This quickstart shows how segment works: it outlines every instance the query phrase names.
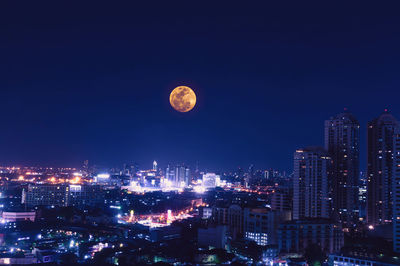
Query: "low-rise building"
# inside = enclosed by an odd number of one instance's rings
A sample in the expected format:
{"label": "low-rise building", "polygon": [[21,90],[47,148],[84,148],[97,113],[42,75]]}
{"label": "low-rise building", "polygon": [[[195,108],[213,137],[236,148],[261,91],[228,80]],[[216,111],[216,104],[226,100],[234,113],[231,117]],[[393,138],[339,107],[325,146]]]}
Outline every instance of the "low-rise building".
{"label": "low-rise building", "polygon": [[203,219],[208,219],[212,217],[213,210],[211,209],[213,208],[207,207],[199,207],[199,217],[201,217]]}
{"label": "low-rise building", "polygon": [[272,210],[283,211],[292,210],[292,196],[289,188],[283,188],[281,189],[275,189],[271,197],[271,208]]}
{"label": "low-rise building", "polygon": [[313,244],[319,245],[324,252],[331,253],[339,251],[344,242],[342,229],[340,225],[326,219],[309,219],[305,220],[296,220],[284,223],[279,226],[278,233],[278,242],[280,253],[299,252],[304,252],[308,245]]}
{"label": "low-rise building", "polygon": [[80,185],[56,184],[30,184],[26,193],[26,202],[27,206],[36,206],[40,205],[53,206],[73,206],[77,207],[90,206],[99,206],[104,200],[104,192],[101,186],[95,185],[84,184]]}
{"label": "low-rise building", "polygon": [[20,254],[6,253],[0,255],[0,265],[30,265],[39,263],[39,260],[32,254]]}
{"label": "low-rise building", "polygon": [[246,239],[255,241],[259,245],[264,246],[273,244],[277,244],[277,230],[280,223],[291,220],[291,211],[274,211],[269,208],[244,208],[244,236]]}
{"label": "low-rise building", "polygon": [[152,228],[149,230],[150,236],[150,241],[155,242],[161,242],[169,240],[176,239],[181,237],[181,228],[176,226],[164,226],[166,227]]}
{"label": "low-rise building", "polygon": [[206,188],[214,188],[220,184],[220,176],[215,174],[216,173],[205,173],[207,174],[203,174],[202,179],[202,186]]}
{"label": "low-rise building", "polygon": [[378,254],[358,252],[353,252],[349,253],[337,253],[329,255],[328,266],[347,266],[358,265],[373,266],[377,265],[382,266],[389,266],[400,265],[400,258],[394,257],[386,256],[382,254]]}
{"label": "low-rise building", "polygon": [[35,220],[36,212],[34,211],[4,211],[1,216],[2,218],[2,222],[8,222],[25,221],[29,221],[27,220],[34,222]]}
{"label": "low-rise building", "polygon": [[291,213],[289,210],[285,211],[275,211],[268,207],[254,207],[242,206],[237,204],[233,204],[228,207],[213,207],[213,221],[219,225],[228,225],[228,230],[233,239],[242,238],[242,237],[248,240],[254,241],[259,245],[265,246],[266,245],[277,244],[277,230],[280,223],[291,220]]}
{"label": "low-rise building", "polygon": [[223,225],[227,225],[228,223],[228,207],[222,206],[216,206],[212,208],[212,216],[213,220],[216,224]]}
{"label": "low-rise building", "polygon": [[226,249],[227,247],[227,227],[223,225],[219,225],[219,226],[204,228],[199,228],[198,231],[198,244],[199,246],[210,247],[210,246],[215,248]]}

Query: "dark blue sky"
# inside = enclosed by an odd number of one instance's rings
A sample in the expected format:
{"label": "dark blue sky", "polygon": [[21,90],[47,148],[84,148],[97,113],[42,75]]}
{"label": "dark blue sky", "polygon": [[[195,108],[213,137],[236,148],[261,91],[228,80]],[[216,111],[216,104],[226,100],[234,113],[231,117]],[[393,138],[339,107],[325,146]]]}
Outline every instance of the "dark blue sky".
{"label": "dark blue sky", "polygon": [[[81,1],[72,3],[65,1],[36,2],[30,1],[13,6],[3,1],[0,5],[0,89],[1,93],[0,116],[0,164],[79,166],[84,159],[99,165],[117,166],[125,162],[137,162],[141,165],[150,167],[154,158],[162,165],[168,162],[199,162],[200,166],[212,169],[224,169],[255,164],[257,168],[268,167],[291,169],[293,152],[297,148],[308,145],[323,145],[323,121],[347,107],[359,119],[362,126],[362,169],[364,164],[366,122],[388,108],[400,118],[400,17],[396,5],[367,6],[364,2],[348,2],[344,5],[303,4],[299,1],[269,4],[243,3],[235,6],[229,1],[196,2],[190,1],[177,3],[166,1],[145,6]],[[178,113],[169,106],[168,95],[176,85],[190,85],[199,97],[195,110],[184,114]]]}

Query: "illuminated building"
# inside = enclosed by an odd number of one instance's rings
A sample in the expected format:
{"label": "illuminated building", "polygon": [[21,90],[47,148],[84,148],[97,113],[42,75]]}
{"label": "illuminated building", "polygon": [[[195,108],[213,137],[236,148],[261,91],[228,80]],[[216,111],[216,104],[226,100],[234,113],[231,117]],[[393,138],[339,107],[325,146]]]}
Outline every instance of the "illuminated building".
{"label": "illuminated building", "polygon": [[220,225],[227,225],[231,236],[234,240],[238,237],[243,237],[249,240],[256,241],[258,245],[262,245],[277,244],[277,227],[279,223],[286,221],[291,220],[291,211],[275,211],[265,207],[257,207],[253,208],[249,207],[243,207],[237,204],[233,204],[228,207],[213,207],[213,215],[214,223]]}
{"label": "illuminated building", "polygon": [[170,181],[174,187],[186,187],[190,182],[190,169],[184,166],[177,166],[173,169],[169,165],[166,170],[166,179]]}
{"label": "illuminated building", "polygon": [[53,206],[74,206],[78,207],[89,206],[97,206],[104,201],[104,195],[103,191],[101,187],[96,185],[56,184],[40,184],[32,185],[30,184],[26,193],[26,202],[27,206],[36,206],[40,205]]}
{"label": "illuminated building", "polygon": [[333,223],[329,220],[325,219],[309,219],[305,220],[296,220],[283,223],[279,225],[278,234],[278,245],[281,253],[296,252],[304,252],[309,244],[318,244],[324,252],[331,253],[339,251],[343,245],[344,241],[343,231],[340,225]]}
{"label": "illuminated building", "polygon": [[5,212],[7,211],[1,213],[3,222],[8,222],[25,221],[29,220],[33,222],[35,221],[36,212],[32,211],[10,212]]}
{"label": "illuminated building", "polygon": [[377,265],[382,266],[394,266],[400,264],[400,258],[393,256],[389,256],[382,254],[377,254],[373,252],[368,252],[365,250],[355,250],[352,252],[339,252],[329,255],[328,262],[328,266],[347,266],[360,265],[373,266]]}
{"label": "illuminated building", "polygon": [[172,221],[172,212],[173,211],[169,210],[167,212],[167,224],[170,224]]}
{"label": "illuminated building", "polygon": [[84,207],[85,206],[97,206],[100,204],[104,202],[104,190],[100,187],[102,186],[94,185],[69,185],[68,206]]}
{"label": "illuminated building", "polygon": [[[157,176],[155,171],[151,170],[141,170],[137,172],[137,177],[139,178],[139,182],[138,185],[146,190],[146,188],[153,188],[160,187],[160,184],[161,180],[159,176]],[[136,182],[137,181],[132,181],[131,183],[132,185],[132,182]]]}
{"label": "illuminated building", "polygon": [[346,111],[335,116],[325,121],[325,148],[332,159],[332,189],[333,209],[339,221],[346,223],[353,223],[358,220],[358,193],[359,171],[359,123],[353,115]]}
{"label": "illuminated building", "polygon": [[213,209],[209,207],[199,207],[199,217],[201,217],[203,219],[207,219],[211,218],[213,213]]}
{"label": "illuminated building", "polygon": [[62,184],[34,184],[36,185],[29,184],[26,194],[26,202],[27,206],[47,205],[48,206],[68,206],[68,196],[69,186]]}
{"label": "illuminated building", "polygon": [[153,170],[156,171],[158,170],[157,162],[155,161],[153,161]]}
{"label": "illuminated building", "polygon": [[270,178],[270,171],[266,170],[265,169],[263,176],[266,180],[269,180]]}
{"label": "illuminated building", "polygon": [[87,160],[85,160],[82,167],[82,170],[85,176],[89,175],[89,161]]}
{"label": "illuminated building", "polygon": [[3,265],[21,265],[25,264],[28,265],[33,265],[38,263],[39,262],[37,257],[36,257],[32,254],[23,254],[19,256],[17,256],[14,254],[3,254],[3,255],[0,259],[0,264]]}
{"label": "illuminated building", "polygon": [[220,181],[220,176],[215,174],[216,173],[205,173],[207,174],[203,174],[202,179],[202,186],[206,188],[214,188],[219,185]]}
{"label": "illuminated building", "polygon": [[175,168],[174,185],[177,187],[182,187],[182,182],[184,182],[185,168],[182,166],[178,166]]}
{"label": "illuminated building", "polygon": [[134,165],[136,164],[124,164],[123,167],[121,174],[122,175],[127,176],[131,178],[134,178],[136,175],[137,166]]}
{"label": "illuminated building", "polygon": [[258,245],[262,246],[266,246],[268,243],[268,234],[266,233],[261,233],[257,232],[255,233],[246,231],[245,234],[245,238],[249,240],[255,241]]}
{"label": "illuminated building", "polygon": [[293,191],[293,219],[314,218],[330,218],[330,207],[328,175],[331,159],[327,155],[326,151],[321,147],[311,147],[295,151],[294,157],[294,168]]}
{"label": "illuminated building", "polygon": [[100,173],[102,174],[97,174],[94,178],[94,182],[99,183],[108,183],[110,180],[110,175],[106,173]]}
{"label": "illuminated building", "polygon": [[360,217],[359,219],[365,220],[366,216],[367,194],[367,180],[366,173],[364,172],[360,172],[360,180],[358,197],[359,203],[360,213]]}
{"label": "illuminated building", "polygon": [[172,169],[168,164],[168,168],[167,166],[165,176],[166,180],[167,180],[172,184],[174,184],[175,180],[175,173],[174,169]]}
{"label": "illuminated building", "polygon": [[255,241],[259,246],[265,246],[271,244],[277,244],[277,233],[278,225],[282,222],[291,220],[291,211],[285,211],[282,212],[278,211],[273,211],[268,208],[245,208],[243,212],[244,228],[244,236],[246,239]]}
{"label": "illuminated building", "polygon": [[379,117],[373,120],[368,123],[367,138],[368,149],[367,150],[367,176],[368,180],[367,193],[367,223],[373,225],[387,223],[392,221],[393,213],[393,200],[392,195],[393,173],[393,165],[394,139],[395,133],[399,128],[398,121],[386,110]]}
{"label": "illuminated building", "polygon": [[176,184],[180,187],[185,187],[189,184],[190,180],[190,169],[184,166],[177,166],[175,170],[175,178]]}
{"label": "illuminated building", "polygon": [[400,253],[400,134],[396,132],[394,139],[394,160],[393,187],[393,239],[394,251]]}

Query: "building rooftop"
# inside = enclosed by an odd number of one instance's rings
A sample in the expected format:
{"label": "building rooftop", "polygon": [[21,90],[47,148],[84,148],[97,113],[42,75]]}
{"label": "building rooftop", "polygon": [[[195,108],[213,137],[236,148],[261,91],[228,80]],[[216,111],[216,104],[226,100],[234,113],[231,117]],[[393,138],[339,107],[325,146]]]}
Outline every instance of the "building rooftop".
{"label": "building rooftop", "polygon": [[335,116],[331,117],[330,120],[342,120],[347,122],[358,123],[356,124],[360,123],[358,121],[353,114],[346,110],[344,112],[340,113]]}
{"label": "building rooftop", "polygon": [[290,225],[297,224],[334,224],[334,221],[330,220],[332,219],[316,218],[306,218],[308,219],[303,219],[297,220],[287,221],[281,224],[292,224]]}
{"label": "building rooftop", "polygon": [[353,249],[355,250],[344,252],[338,252],[330,255],[330,257],[338,256],[355,258],[356,259],[368,260],[372,260],[377,262],[390,264],[395,265],[400,265],[400,254],[392,254],[374,253],[370,251],[368,251],[357,249]]}

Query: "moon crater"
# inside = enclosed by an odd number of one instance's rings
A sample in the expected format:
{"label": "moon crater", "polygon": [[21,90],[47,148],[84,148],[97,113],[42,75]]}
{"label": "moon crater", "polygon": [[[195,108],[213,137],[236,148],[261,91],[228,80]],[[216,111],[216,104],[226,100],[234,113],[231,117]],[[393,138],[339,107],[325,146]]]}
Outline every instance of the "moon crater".
{"label": "moon crater", "polygon": [[196,96],[193,90],[190,88],[186,86],[181,86],[177,87],[171,92],[170,97],[170,103],[172,107],[176,110],[180,112],[187,112],[191,110],[192,110],[196,103]]}

